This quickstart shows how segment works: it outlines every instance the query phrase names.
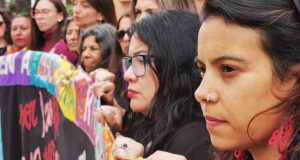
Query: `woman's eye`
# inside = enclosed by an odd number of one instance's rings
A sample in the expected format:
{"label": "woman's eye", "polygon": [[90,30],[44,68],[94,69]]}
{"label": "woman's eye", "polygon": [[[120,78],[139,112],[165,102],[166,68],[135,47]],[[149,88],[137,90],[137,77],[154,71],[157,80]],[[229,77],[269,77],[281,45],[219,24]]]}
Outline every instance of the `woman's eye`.
{"label": "woman's eye", "polygon": [[155,11],[151,9],[150,9],[148,10],[147,11],[149,15],[150,15],[154,13]]}
{"label": "woman's eye", "polygon": [[204,78],[205,72],[206,72],[206,68],[202,67],[199,67],[199,72],[201,77]]}
{"label": "woman's eye", "polygon": [[195,74],[202,76],[201,77],[201,78],[205,78],[204,77],[206,71],[207,70],[203,67],[196,66],[194,69]]}
{"label": "woman's eye", "polygon": [[236,69],[236,68],[229,66],[225,66],[227,65],[223,66],[222,65],[222,69],[221,67],[223,73],[230,73],[235,71]]}
{"label": "woman's eye", "polygon": [[73,5],[77,5],[78,4],[78,0],[75,0],[71,1]]}
{"label": "woman's eye", "polygon": [[82,2],[82,6],[85,8],[89,7],[90,6],[88,2],[84,2],[83,4]]}
{"label": "woman's eye", "polygon": [[100,49],[96,47],[91,47],[91,50],[95,51]]}
{"label": "woman's eye", "polygon": [[137,15],[141,14],[141,11],[139,10],[135,10],[135,14]]}

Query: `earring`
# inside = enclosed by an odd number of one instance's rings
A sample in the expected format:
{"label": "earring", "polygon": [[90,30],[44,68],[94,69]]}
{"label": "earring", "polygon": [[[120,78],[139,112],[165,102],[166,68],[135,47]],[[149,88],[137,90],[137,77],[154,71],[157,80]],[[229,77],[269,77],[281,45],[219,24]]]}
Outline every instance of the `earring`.
{"label": "earring", "polygon": [[210,91],[206,97],[206,101],[209,102],[210,102],[211,98],[211,94]]}
{"label": "earring", "polygon": [[290,143],[292,135],[294,131],[294,117],[292,116],[288,119],[287,123],[283,124],[278,130],[276,130],[273,132],[271,137],[268,142],[269,144],[270,145],[279,149],[280,154],[281,152],[281,157],[285,157],[287,153],[288,144]]}
{"label": "earring", "polygon": [[59,19],[58,22],[61,22],[62,20],[63,19]]}
{"label": "earring", "polygon": [[234,151],[234,156],[236,159],[237,160],[247,160],[247,153],[246,155],[245,151],[240,150],[238,151]]}

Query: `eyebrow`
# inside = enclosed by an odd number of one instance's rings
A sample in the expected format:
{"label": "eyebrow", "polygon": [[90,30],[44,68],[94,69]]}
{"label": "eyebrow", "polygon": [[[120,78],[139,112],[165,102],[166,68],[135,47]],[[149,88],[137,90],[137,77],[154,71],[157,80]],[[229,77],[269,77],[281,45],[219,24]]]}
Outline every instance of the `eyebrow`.
{"label": "eyebrow", "polygon": [[[216,64],[220,63],[224,61],[234,61],[246,64],[247,64],[249,63],[245,61],[247,60],[241,58],[232,56],[228,56],[224,55],[225,56],[220,56],[213,59],[212,60],[212,64]],[[197,58],[196,61],[196,62],[202,64],[200,65],[204,64],[201,60]]]}
{"label": "eyebrow", "polygon": [[147,53],[148,55],[148,51],[144,50],[139,50],[141,51],[137,51],[132,54],[134,56],[136,55],[140,55],[142,53]]}
{"label": "eyebrow", "polygon": [[247,63],[244,59],[237,57],[232,56],[228,56],[224,55],[225,56],[221,56],[213,59],[212,62],[214,64],[215,64],[225,61],[236,61],[242,63]]}

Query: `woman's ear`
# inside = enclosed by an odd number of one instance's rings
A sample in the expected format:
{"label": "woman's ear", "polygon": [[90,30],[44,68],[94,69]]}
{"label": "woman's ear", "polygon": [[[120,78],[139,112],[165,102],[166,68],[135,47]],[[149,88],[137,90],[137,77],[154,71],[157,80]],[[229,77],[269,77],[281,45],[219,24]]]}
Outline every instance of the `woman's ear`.
{"label": "woman's ear", "polygon": [[276,85],[275,85],[277,89],[275,90],[278,92],[275,92],[278,96],[283,98],[289,95],[292,90],[293,90],[295,85],[297,82],[299,78],[300,72],[300,64],[298,64],[291,67],[291,69],[289,71],[289,76],[288,78],[284,80],[280,80],[276,78]]}
{"label": "woman's ear", "polygon": [[58,15],[57,23],[58,22],[62,22],[64,18],[63,13],[61,11]]}
{"label": "woman's ear", "polygon": [[105,18],[102,13],[98,13],[98,19],[97,17],[98,22],[103,23],[105,19]]}
{"label": "woman's ear", "polygon": [[290,72],[292,73],[292,76],[296,78],[299,77],[300,73],[300,64],[296,64],[298,65],[295,65],[292,67]]}

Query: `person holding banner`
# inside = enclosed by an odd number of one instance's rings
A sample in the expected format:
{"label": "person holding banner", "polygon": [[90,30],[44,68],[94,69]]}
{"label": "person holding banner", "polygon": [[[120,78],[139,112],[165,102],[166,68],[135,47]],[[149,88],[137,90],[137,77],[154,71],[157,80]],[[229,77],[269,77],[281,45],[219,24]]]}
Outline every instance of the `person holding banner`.
{"label": "person holding banner", "polygon": [[[181,159],[185,157],[190,160],[209,159],[209,154],[210,142],[204,119],[200,109],[200,105],[195,99],[193,94],[200,82],[200,78],[198,74],[195,70],[194,59],[197,54],[197,33],[200,27],[199,17],[195,14],[184,11],[167,11],[156,13],[132,25],[132,33],[128,56],[122,58],[122,63],[124,74],[124,79],[129,83],[128,88],[128,96],[130,99],[130,108],[124,113],[121,109],[112,106],[104,105],[95,113],[98,119],[104,118],[113,127],[119,126],[119,130],[122,135],[117,136],[112,148],[113,154],[116,159],[133,159],[138,157],[165,156]],[[98,96],[106,93],[99,87],[94,93]],[[184,156],[178,156],[174,154],[180,154]]]}
{"label": "person holding banner", "polygon": [[93,71],[98,68],[105,68],[110,70],[109,65],[110,60],[113,55],[115,50],[114,51],[115,34],[116,30],[114,26],[110,24],[106,23],[107,24],[103,24],[92,27],[84,31],[81,37],[79,48],[79,55],[81,56],[80,60],[80,64],[83,70],[89,73]]}

